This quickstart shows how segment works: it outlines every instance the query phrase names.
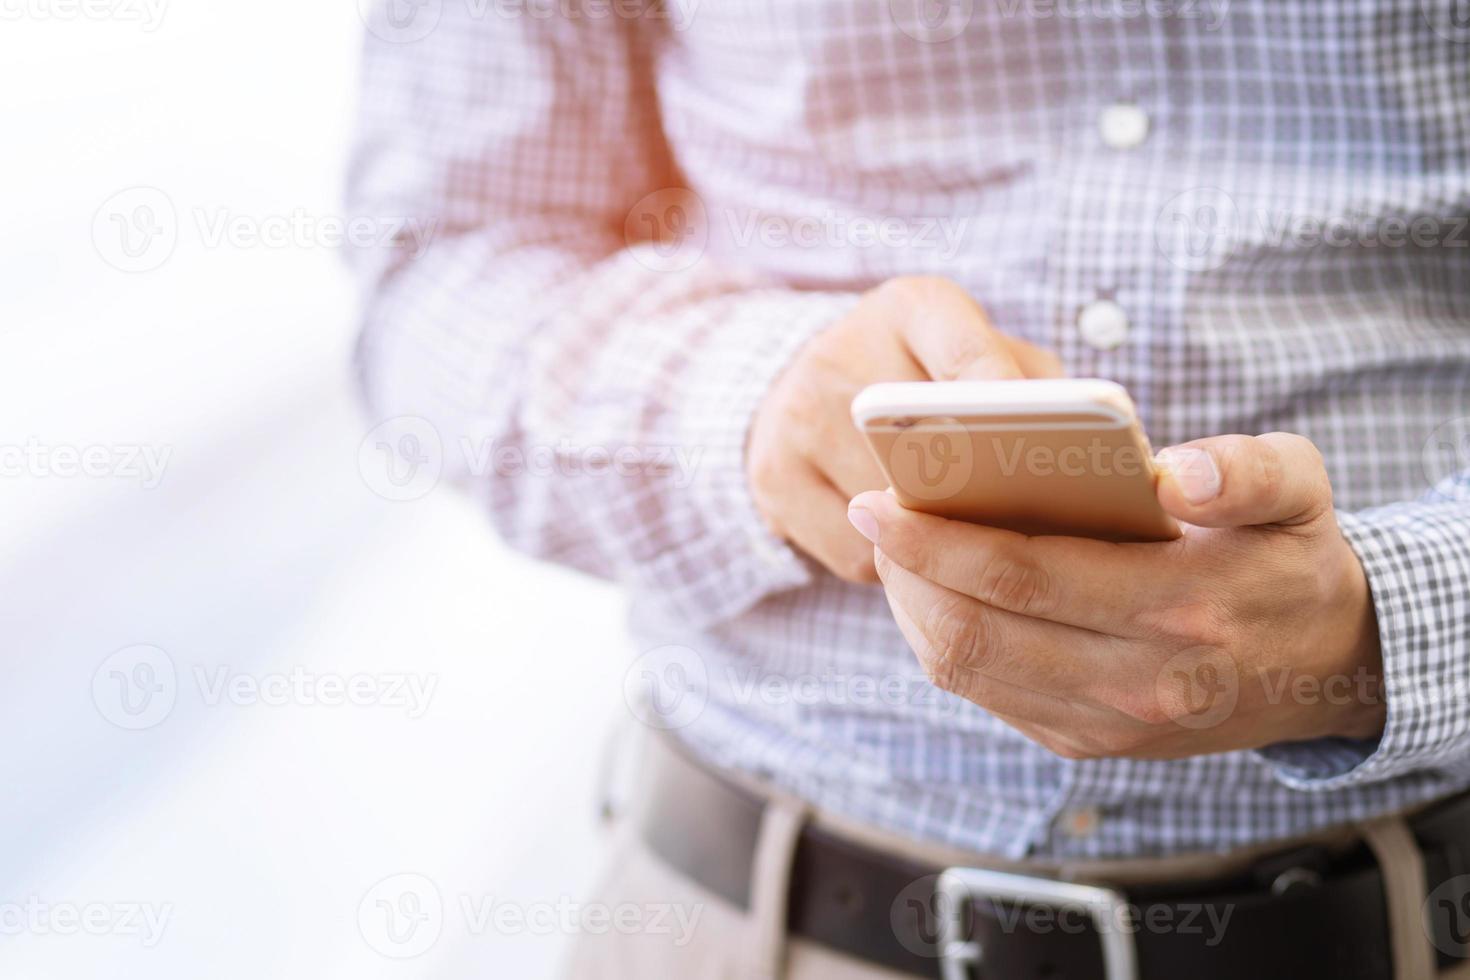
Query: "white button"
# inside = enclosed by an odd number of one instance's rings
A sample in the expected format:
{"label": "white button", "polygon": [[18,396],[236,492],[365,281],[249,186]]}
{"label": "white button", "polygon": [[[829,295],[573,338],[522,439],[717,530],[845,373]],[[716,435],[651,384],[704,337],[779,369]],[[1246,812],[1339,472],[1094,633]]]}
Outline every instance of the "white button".
{"label": "white button", "polygon": [[1085,305],[1078,315],[1078,327],[1085,342],[1096,349],[1105,350],[1116,348],[1127,339],[1130,327],[1127,315],[1121,306],[1110,300],[1098,300]]}
{"label": "white button", "polygon": [[1073,839],[1090,837],[1097,832],[1101,823],[1101,814],[1098,808],[1089,806],[1065,810],[1058,815],[1057,822],[1062,832]]}
{"label": "white button", "polygon": [[1120,103],[1109,106],[1103,113],[1100,120],[1100,129],[1103,142],[1112,149],[1125,150],[1136,148],[1144,142],[1148,135],[1150,127],[1149,117],[1139,106],[1127,103]]}

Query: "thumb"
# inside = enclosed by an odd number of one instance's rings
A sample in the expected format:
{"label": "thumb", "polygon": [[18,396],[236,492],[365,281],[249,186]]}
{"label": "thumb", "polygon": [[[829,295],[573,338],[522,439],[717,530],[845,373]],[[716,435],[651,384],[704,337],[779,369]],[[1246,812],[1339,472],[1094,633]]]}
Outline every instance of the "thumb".
{"label": "thumb", "polygon": [[1230,435],[1195,441],[1161,451],[1155,459],[1161,471],[1157,493],[1163,508],[1177,519],[1203,527],[1237,527],[1272,524],[1291,525],[1306,523],[1331,508],[1332,494],[1324,463],[1316,447],[1304,437],[1281,432],[1258,436]]}

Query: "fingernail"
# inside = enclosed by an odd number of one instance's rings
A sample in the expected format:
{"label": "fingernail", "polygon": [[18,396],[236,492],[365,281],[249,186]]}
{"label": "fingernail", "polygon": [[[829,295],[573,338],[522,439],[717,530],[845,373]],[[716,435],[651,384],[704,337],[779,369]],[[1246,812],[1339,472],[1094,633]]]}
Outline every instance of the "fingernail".
{"label": "fingernail", "polygon": [[865,508],[859,507],[850,507],[847,513],[848,519],[857,531],[872,543],[876,545],[879,539],[879,525],[872,512]]}
{"label": "fingernail", "polygon": [[1208,502],[1219,496],[1222,480],[1220,471],[1212,455],[1206,451],[1193,448],[1170,448],[1162,451],[1155,457],[1158,464],[1170,474],[1186,500],[1193,505],[1200,505]]}

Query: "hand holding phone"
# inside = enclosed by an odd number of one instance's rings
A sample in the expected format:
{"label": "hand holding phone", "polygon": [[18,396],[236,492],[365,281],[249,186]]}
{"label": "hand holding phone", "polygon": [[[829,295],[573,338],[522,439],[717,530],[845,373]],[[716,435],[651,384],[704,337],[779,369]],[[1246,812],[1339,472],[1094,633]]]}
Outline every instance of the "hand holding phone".
{"label": "hand holding phone", "polygon": [[883,380],[1044,377],[1061,375],[1060,366],[1053,355],[996,330],[976,303],[956,284],[926,276],[894,279],[867,293],[834,323],[810,339],[766,392],[753,420],[746,449],[747,479],[756,507],[771,530],[844,579],[857,582],[876,582],[871,545],[852,528],[846,518],[848,500],[861,491],[884,488],[886,479],[869,452],[864,437],[851,423],[849,412],[853,397],[866,385]]}
{"label": "hand holding phone", "polygon": [[1180,537],[1180,527],[1158,503],[1153,455],[1125,389],[1111,382],[1092,379],[1023,380],[886,383],[866,387],[853,402],[852,415],[901,504],[910,509],[1031,534],[1069,535],[1115,541],[1164,541]]}

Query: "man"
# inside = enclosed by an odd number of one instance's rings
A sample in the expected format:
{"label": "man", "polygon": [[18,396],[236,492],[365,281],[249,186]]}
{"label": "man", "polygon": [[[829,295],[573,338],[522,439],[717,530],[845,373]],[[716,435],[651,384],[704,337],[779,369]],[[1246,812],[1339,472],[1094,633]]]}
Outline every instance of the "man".
{"label": "man", "polygon": [[[377,414],[427,419],[451,446],[463,437],[557,464],[462,474],[516,548],[620,582],[634,598],[631,628],[660,687],[659,735],[605,882],[604,899],[700,909],[692,938],[652,930],[583,939],[572,972],[590,976],[978,976],[1427,977],[1462,966],[1470,931],[1470,804],[1456,796],[1470,781],[1470,275],[1470,25],[1455,0],[1237,0],[1233,4],[801,2],[480,5],[451,0],[371,23],[354,200],[359,209],[438,222],[431,249],[375,266],[360,363]],[[1107,377],[1127,386],[1161,455],[1160,501],[1188,532],[1167,546],[1028,537],[903,511],[891,497],[847,413],[853,394],[875,380]],[[1058,879],[1101,889],[1061,895]]]}

